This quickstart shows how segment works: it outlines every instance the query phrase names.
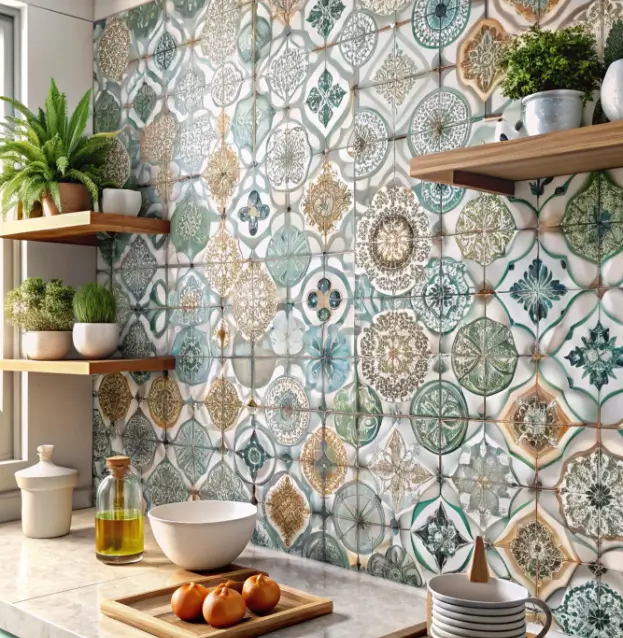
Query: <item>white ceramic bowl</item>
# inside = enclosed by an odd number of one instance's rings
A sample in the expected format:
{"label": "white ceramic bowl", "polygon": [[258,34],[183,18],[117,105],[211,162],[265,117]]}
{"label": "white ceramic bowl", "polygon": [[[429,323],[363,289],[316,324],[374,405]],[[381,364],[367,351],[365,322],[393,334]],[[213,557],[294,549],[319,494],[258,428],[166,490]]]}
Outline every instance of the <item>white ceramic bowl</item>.
{"label": "white ceramic bowl", "polygon": [[174,563],[187,570],[210,570],[219,568],[229,564],[237,558],[250,540],[255,526],[258,507],[252,504],[228,501],[186,501],[158,506],[151,509],[148,516],[155,539],[167,557]]}

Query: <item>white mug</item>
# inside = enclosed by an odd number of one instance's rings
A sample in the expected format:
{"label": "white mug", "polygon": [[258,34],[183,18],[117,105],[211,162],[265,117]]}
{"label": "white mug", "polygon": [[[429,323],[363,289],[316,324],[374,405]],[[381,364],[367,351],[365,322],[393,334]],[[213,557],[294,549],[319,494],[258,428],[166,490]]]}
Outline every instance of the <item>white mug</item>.
{"label": "white mug", "polygon": [[496,638],[526,638],[525,603],[534,604],[544,612],[546,617],[545,627],[535,638],[543,638],[547,634],[552,622],[552,614],[546,603],[537,598],[530,597],[527,589],[520,585],[507,581],[492,578],[486,583],[478,583],[470,582],[467,574],[445,574],[431,578],[428,585],[432,601],[432,631],[438,638],[459,637],[469,638],[482,636],[485,631],[491,631],[494,627]]}

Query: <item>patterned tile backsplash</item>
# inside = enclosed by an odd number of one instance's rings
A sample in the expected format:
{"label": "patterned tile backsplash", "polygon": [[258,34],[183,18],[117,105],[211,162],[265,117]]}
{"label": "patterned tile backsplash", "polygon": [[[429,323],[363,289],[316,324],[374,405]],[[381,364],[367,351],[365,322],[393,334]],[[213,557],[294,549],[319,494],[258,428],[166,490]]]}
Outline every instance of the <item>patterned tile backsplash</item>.
{"label": "patterned tile backsplash", "polygon": [[477,535],[485,536],[490,564],[499,577],[514,579],[551,604],[559,630],[583,638],[623,636],[623,302],[623,171],[520,183],[516,198],[506,198],[411,180],[407,174],[411,156],[492,141],[496,115],[508,106],[499,93],[495,62],[504,39],[538,21],[550,29],[582,21],[595,31],[601,46],[614,17],[623,14],[621,0],[306,0],[158,0],[95,24],[95,130],[122,130],[109,160],[117,178],[141,188],[144,215],[171,219],[170,237],[120,236],[100,243],[98,280],[112,283],[118,299],[122,354],[143,357],[172,352],[178,359],[175,373],[111,375],[96,380],[94,406],[94,471],[97,485],[107,454],[126,452],[141,478],[147,506],[188,499],[236,499],[257,501],[261,514],[253,539],[260,544],[421,587],[436,573],[464,570]]}

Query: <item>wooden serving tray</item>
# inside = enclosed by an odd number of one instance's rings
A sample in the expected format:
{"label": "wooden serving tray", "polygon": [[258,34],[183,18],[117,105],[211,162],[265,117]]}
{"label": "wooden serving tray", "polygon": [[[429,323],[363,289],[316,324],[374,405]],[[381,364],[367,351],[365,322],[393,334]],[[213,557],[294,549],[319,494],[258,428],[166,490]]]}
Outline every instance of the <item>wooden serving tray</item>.
{"label": "wooden serving tray", "polygon": [[[217,635],[221,638],[254,638],[272,631],[332,613],[334,604],[331,600],[303,592],[280,584],[281,592],[281,599],[276,608],[267,615],[257,616],[248,610],[243,620],[238,624],[226,629],[218,629],[204,623],[190,623],[179,620],[172,612],[170,603],[172,594],[182,583],[175,586],[149,591],[133,596],[101,602],[101,611],[109,617],[147,632],[159,638],[210,638]],[[260,571],[255,569],[239,568],[232,571],[205,576],[191,577],[191,581],[200,583],[207,587],[213,587],[226,580],[242,582]]]}
{"label": "wooden serving tray", "polygon": [[[385,638],[428,638],[427,629],[427,623],[421,623],[392,633],[382,637]],[[526,638],[535,638],[535,634],[528,633]]]}

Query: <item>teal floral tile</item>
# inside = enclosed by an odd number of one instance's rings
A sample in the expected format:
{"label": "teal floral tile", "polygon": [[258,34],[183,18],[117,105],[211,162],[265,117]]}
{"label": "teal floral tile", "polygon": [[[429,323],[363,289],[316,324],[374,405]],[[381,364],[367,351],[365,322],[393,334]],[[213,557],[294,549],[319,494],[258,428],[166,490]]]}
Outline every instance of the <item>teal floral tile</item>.
{"label": "teal floral tile", "polygon": [[178,466],[190,483],[194,486],[206,472],[212,455],[216,450],[204,425],[196,417],[191,417],[180,426],[173,441],[172,446]]}
{"label": "teal floral tile", "polygon": [[154,461],[156,451],[160,440],[150,420],[143,411],[140,406],[126,422],[122,434],[123,451],[130,457],[133,467],[142,472],[149,469]]}
{"label": "teal floral tile", "polygon": [[161,460],[144,480],[144,496],[148,509],[159,505],[187,500],[190,493],[190,490],[181,471],[175,466],[168,456],[168,452],[165,452],[165,457]]}
{"label": "teal floral tile", "polygon": [[229,500],[245,502],[250,502],[251,498],[251,493],[240,477],[237,475],[235,467],[235,459],[233,453],[217,453],[212,456],[207,471],[198,484],[200,498],[206,500]]}
{"label": "teal floral tile", "polygon": [[420,502],[412,512],[411,539],[413,550],[418,559],[429,571],[437,573],[445,573],[464,570],[471,553],[472,535],[471,527],[467,518],[460,508],[452,504],[442,496],[441,498]]}
{"label": "teal floral tile", "polygon": [[157,49],[157,44],[164,32],[164,19],[162,2],[156,1],[135,7],[124,14],[124,21],[130,31],[135,50],[133,58],[152,54]]}

